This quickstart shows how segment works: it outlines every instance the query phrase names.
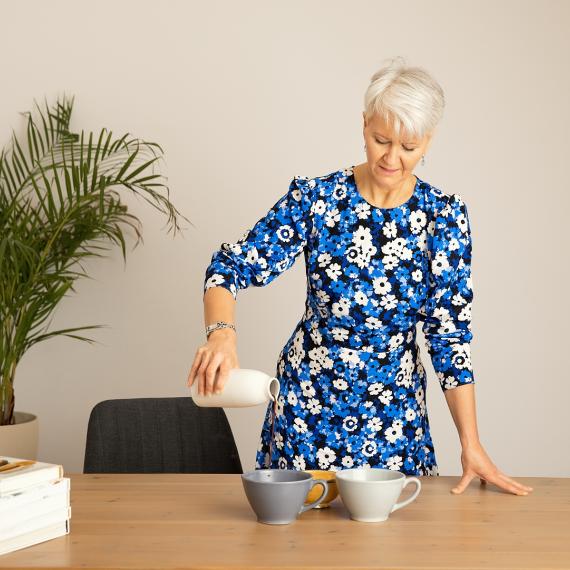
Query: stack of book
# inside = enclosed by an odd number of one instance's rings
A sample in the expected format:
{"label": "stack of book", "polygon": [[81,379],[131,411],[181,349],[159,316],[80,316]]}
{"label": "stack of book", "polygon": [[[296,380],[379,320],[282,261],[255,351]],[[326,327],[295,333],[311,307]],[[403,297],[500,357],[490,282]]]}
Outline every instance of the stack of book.
{"label": "stack of book", "polygon": [[10,457],[0,457],[0,555],[68,534],[71,516],[70,497],[70,479],[63,476],[63,467],[59,465]]}

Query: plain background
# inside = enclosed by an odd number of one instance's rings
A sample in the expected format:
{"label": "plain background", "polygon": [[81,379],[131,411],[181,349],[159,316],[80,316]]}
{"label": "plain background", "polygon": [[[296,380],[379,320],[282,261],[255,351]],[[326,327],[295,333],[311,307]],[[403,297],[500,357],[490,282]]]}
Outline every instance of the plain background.
{"label": "plain background", "polygon": [[[447,193],[460,193],[467,204],[473,231],[473,356],[479,431],[482,443],[497,466],[511,476],[570,476],[568,437],[569,374],[568,369],[568,212],[569,102],[570,3],[566,1],[387,2],[379,1],[202,2],[178,1],[23,1],[2,3],[0,141],[6,145],[12,128],[23,134],[21,112],[33,109],[33,99],[54,101],[58,94],[76,95],[71,130],[97,131],[104,127],[161,144],[166,152],[162,171],[168,178],[173,204],[195,224],[174,238],[165,231],[166,219],[143,200],[125,194],[125,201],[143,223],[144,244],[129,253],[125,269],[118,247],[106,259],[90,260],[85,266],[93,279],[76,282],[77,293],[66,297],[55,313],[51,329],[104,323],[108,328],[88,332],[98,345],[60,337],[32,347],[21,362],[16,375],[16,408],[40,417],[40,459],[62,463],[68,472],[81,472],[88,416],[93,405],[106,398],[187,396],[186,379],[197,348],[205,341],[202,298],[204,272],[214,250],[224,241],[235,241],[284,194],[293,175],[318,176],[365,160],[362,135],[363,96],[372,73],[397,54],[433,73],[445,91],[447,107],[424,166],[418,165],[416,174]],[[269,286],[239,291],[236,315],[240,366],[274,373],[277,356],[303,312],[305,288],[304,258]],[[441,475],[461,475],[460,448],[457,432],[419,332],[423,361],[428,371],[428,410]],[[253,469],[265,407],[226,409],[245,470]]]}

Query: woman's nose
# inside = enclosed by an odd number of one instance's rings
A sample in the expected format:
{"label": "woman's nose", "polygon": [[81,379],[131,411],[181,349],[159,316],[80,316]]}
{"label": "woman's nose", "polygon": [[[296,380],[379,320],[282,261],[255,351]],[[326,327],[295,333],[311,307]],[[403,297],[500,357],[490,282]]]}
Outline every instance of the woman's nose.
{"label": "woman's nose", "polygon": [[398,161],[398,153],[397,149],[394,145],[390,145],[387,150],[384,156],[384,159],[386,166],[394,166]]}

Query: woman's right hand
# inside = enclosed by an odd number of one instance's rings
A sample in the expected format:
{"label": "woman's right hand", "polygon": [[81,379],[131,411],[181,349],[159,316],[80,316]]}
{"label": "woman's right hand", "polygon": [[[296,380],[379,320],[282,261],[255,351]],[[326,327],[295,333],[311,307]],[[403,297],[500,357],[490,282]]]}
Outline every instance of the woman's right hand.
{"label": "woman's right hand", "polygon": [[209,395],[222,392],[227,380],[230,368],[240,368],[237,353],[236,332],[229,328],[214,330],[209,336],[207,342],[198,348],[188,378],[187,386],[191,387],[196,380],[198,384],[198,395]]}

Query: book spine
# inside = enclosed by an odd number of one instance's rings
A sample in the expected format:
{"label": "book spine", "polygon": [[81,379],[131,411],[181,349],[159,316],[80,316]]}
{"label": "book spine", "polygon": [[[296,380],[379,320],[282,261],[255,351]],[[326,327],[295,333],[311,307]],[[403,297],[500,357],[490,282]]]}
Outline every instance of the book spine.
{"label": "book spine", "polygon": [[69,533],[69,519],[49,526],[38,529],[34,531],[5,540],[0,541],[0,555],[11,552],[63,536]]}
{"label": "book spine", "polygon": [[15,525],[0,532],[0,541],[6,540],[13,537],[26,534],[35,530],[66,521],[71,518],[71,507],[69,506],[64,509],[59,509],[34,518],[16,525]]}
{"label": "book spine", "polygon": [[21,507],[12,509],[5,513],[0,514],[0,536],[6,531],[16,526],[21,525],[38,517],[43,516],[55,511],[60,511],[70,506],[70,501],[67,493],[59,493],[59,494],[39,500]]}
{"label": "book spine", "polygon": [[34,466],[23,468],[20,472],[19,470],[9,471],[5,473],[0,473],[0,497],[29,488],[38,484],[51,482],[60,479],[63,475],[63,466],[54,464],[45,464],[45,466]]}
{"label": "book spine", "polygon": [[27,505],[39,502],[54,496],[59,496],[64,495],[69,497],[70,491],[70,479],[65,477],[57,481],[51,483],[38,485],[26,490],[11,494],[0,498],[0,525],[4,516],[8,516],[16,510],[21,509]]}

